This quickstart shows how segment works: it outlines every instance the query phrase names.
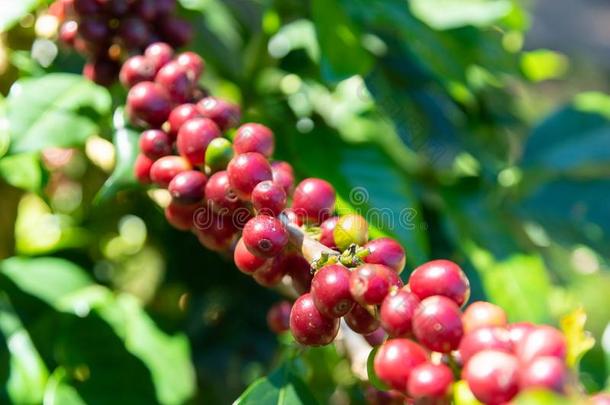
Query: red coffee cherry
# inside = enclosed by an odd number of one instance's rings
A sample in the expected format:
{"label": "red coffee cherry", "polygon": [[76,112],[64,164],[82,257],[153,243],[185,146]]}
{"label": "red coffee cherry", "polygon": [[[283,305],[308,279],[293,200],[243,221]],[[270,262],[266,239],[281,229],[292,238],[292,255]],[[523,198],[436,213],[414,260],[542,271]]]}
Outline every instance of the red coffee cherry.
{"label": "red coffee cherry", "polygon": [[191,77],[194,82],[197,82],[203,73],[205,67],[205,63],[203,59],[197,54],[193,52],[188,51],[184,52],[177,56],[176,63],[184,67],[188,70]]}
{"label": "red coffee cherry", "polygon": [[418,267],[414,270],[409,279],[409,284],[411,291],[421,299],[436,295],[440,295],[445,296],[453,300],[458,306],[462,306],[468,299],[470,295],[470,287],[469,282],[466,276],[457,264],[447,260],[433,260]]}
{"label": "red coffee cherry", "polygon": [[196,106],[193,104],[188,103],[179,105],[172,110],[170,114],[168,119],[169,125],[169,134],[175,139],[180,129],[185,122],[191,119],[196,118],[201,118],[201,116],[197,110]]}
{"label": "red coffee cherry", "polygon": [[290,326],[290,318],[291,306],[290,302],[286,301],[281,301],[274,304],[269,310],[266,318],[269,329],[274,333],[279,334],[289,330]]}
{"label": "red coffee cherry", "polygon": [[293,202],[292,207],[299,217],[314,224],[319,224],[332,215],[334,210],[336,197],[334,188],[327,182],[321,179],[313,178],[309,178],[300,182],[293,195]]}
{"label": "red coffee cherry", "polygon": [[254,255],[248,251],[244,243],[243,238],[240,238],[235,248],[234,253],[234,262],[237,268],[242,272],[246,274],[252,274],[266,266],[271,266],[271,260],[264,258],[260,258]]}
{"label": "red coffee cherry", "polygon": [[168,93],[172,101],[179,104],[188,102],[195,85],[194,78],[187,67],[179,64],[175,61],[171,61],[163,66],[158,72],[155,77],[155,82],[164,88]]}
{"label": "red coffee cherry", "polygon": [[257,184],[252,191],[251,196],[251,200],[256,212],[268,215],[277,216],[282,212],[286,205],[287,196],[282,186],[270,180],[266,180]]}
{"label": "red coffee cherry", "polygon": [[381,306],[380,313],[380,317],[381,325],[388,335],[394,337],[400,337],[412,334],[412,319],[416,309],[420,302],[417,296],[405,289],[402,289],[393,294],[389,294],[384,300]]}
{"label": "red coffee cherry", "polygon": [[377,376],[386,384],[392,388],[401,392],[406,393],[408,384],[413,369],[417,366],[428,361],[428,354],[421,346],[409,339],[400,338],[398,339],[390,339],[380,346],[374,358],[374,369]]}
{"label": "red coffee cherry", "polygon": [[276,218],[265,215],[258,215],[247,222],[243,230],[243,236],[244,242],[249,251],[253,254],[260,257],[273,257],[277,255],[281,252],[288,242],[288,233],[280,221]]}
{"label": "red coffee cherry", "polygon": [[462,376],[466,380],[471,391],[478,400],[486,404],[493,405],[498,405],[508,403],[518,392],[518,374],[519,364],[515,356],[504,352],[491,350],[485,350],[474,355],[463,370]]}
{"label": "red coffee cherry", "polygon": [[209,250],[220,252],[226,251],[231,247],[237,236],[238,230],[233,222],[231,217],[227,216],[220,216],[216,215],[207,208],[202,207],[195,213],[193,229],[200,243]]}
{"label": "red coffee cherry", "polygon": [[124,62],[119,73],[119,80],[124,87],[129,88],[133,87],[137,83],[154,80],[155,74],[155,70],[153,65],[146,57],[139,55],[131,57]]}
{"label": "red coffee cherry", "polygon": [[351,310],[344,317],[345,322],[353,331],[363,335],[367,335],[374,332],[379,328],[380,324],[379,320],[364,307],[359,304],[355,304]]}
{"label": "red coffee cherry", "polygon": [[202,201],[204,197],[204,190],[207,180],[207,178],[204,173],[194,170],[190,170],[184,172],[178,173],[171,181],[168,186],[168,190],[170,194],[175,202],[187,205]]}
{"label": "red coffee cherry", "polygon": [[334,216],[329,218],[322,222],[320,226],[321,230],[320,239],[320,243],[332,249],[337,249],[334,239],[333,233],[339,218],[338,216]]}
{"label": "red coffee cherry", "polygon": [[536,358],[520,369],[520,377],[519,384],[521,390],[532,389],[538,389],[551,390],[560,393],[564,393],[568,380],[568,373],[567,368],[564,362],[556,357],[546,356]]}
{"label": "red coffee cherry", "polygon": [[313,277],[311,288],[311,294],[315,304],[319,311],[326,316],[336,318],[346,315],[352,309],[355,304],[350,292],[349,286],[350,272],[346,267],[336,264],[331,264],[323,267],[317,271]]}
{"label": "red coffee cherry", "polygon": [[414,333],[420,343],[431,350],[443,353],[448,353],[453,350],[457,349],[463,334],[460,309],[453,300],[443,296],[433,296],[422,300],[413,317],[412,324]]}
{"label": "red coffee cherry", "polygon": [[291,194],[294,184],[294,172],[292,166],[288,163],[284,161],[276,161],[271,163],[273,181],[281,185],[284,189],[287,194]]}
{"label": "red coffee cherry", "polygon": [[193,33],[192,27],[188,22],[170,15],[168,15],[160,21],[162,34],[164,39],[172,46],[176,48],[179,48],[188,43],[192,39]]}
{"label": "red coffee cherry", "polygon": [[142,154],[139,154],[136,158],[134,165],[134,175],[138,182],[142,184],[148,184],[152,182],[150,175],[150,170],[154,162],[153,160],[149,158]]}
{"label": "red coffee cherry", "polygon": [[369,334],[363,336],[366,341],[373,347],[379,346],[385,342],[388,336],[384,329],[382,327],[378,327],[375,331]]}
{"label": "red coffee cherry", "polygon": [[326,345],[332,342],[338,333],[339,327],[339,319],[326,317],[320,313],[314,304],[311,294],[307,293],[300,296],[293,305],[290,315],[290,329],[296,341],[301,344],[311,346],[319,346]]}
{"label": "red coffee cherry", "polygon": [[169,136],[164,131],[156,129],[150,129],[145,131],[140,135],[139,142],[140,149],[142,153],[151,159],[155,160],[161,157],[169,155],[172,153],[172,142]]}
{"label": "red coffee cherry", "polygon": [[515,353],[521,362],[526,363],[530,362],[538,357],[545,356],[550,356],[565,360],[567,349],[566,339],[562,332],[555,328],[545,325],[537,326],[537,327],[525,335],[521,342],[515,346]]}
{"label": "red coffee cherry", "polygon": [[171,110],[171,104],[169,96],[165,90],[157,84],[152,82],[140,82],[130,89],[127,96],[127,110],[130,117],[136,124],[142,122],[153,127],[160,127],[167,119]]}
{"label": "red coffee cherry", "polygon": [[478,301],[469,305],[464,312],[462,319],[465,333],[468,333],[480,327],[489,326],[506,326],[507,322],[507,317],[505,311],[500,307],[491,303],[482,301]]}
{"label": "red coffee cherry", "polygon": [[514,323],[507,325],[507,327],[513,347],[516,347],[522,341],[526,334],[533,330],[536,326],[532,323],[528,322],[517,322],[519,323]]}
{"label": "red coffee cherry", "polygon": [[139,17],[149,22],[154,21],[157,16],[157,8],[155,4],[157,0],[140,0],[132,5],[133,13]]}
{"label": "red coffee cherry", "polygon": [[161,187],[166,188],[175,176],[180,173],[191,170],[191,166],[186,159],[181,157],[171,155],[173,156],[165,156],[155,161],[152,165],[150,172],[150,176],[152,181]]}
{"label": "red coffee cherry", "polygon": [[107,21],[98,17],[92,16],[88,16],[80,19],[78,26],[78,34],[83,38],[88,41],[95,42],[105,42],[110,34],[110,30],[107,24]]}
{"label": "red coffee cherry", "polygon": [[411,372],[408,383],[407,390],[409,395],[414,398],[420,400],[424,399],[429,400],[442,399],[447,397],[451,391],[453,380],[454,382],[453,374],[450,368],[443,364],[435,364],[427,362],[415,367]]}
{"label": "red coffee cherry", "polygon": [[147,45],[152,37],[151,30],[145,20],[136,17],[127,18],[121,19],[118,30],[118,34],[125,46],[129,49],[141,48]]}
{"label": "red coffee cherry", "polygon": [[75,21],[65,21],[61,26],[59,32],[59,39],[64,43],[69,46],[73,46],[77,35],[78,29],[78,23]]}
{"label": "red coffee cherry", "polygon": [[291,278],[293,287],[300,295],[310,291],[313,277],[310,263],[301,255],[297,253],[290,253],[292,254],[287,254],[285,259],[288,270],[288,274]]}
{"label": "red coffee cherry", "polygon": [[274,136],[272,131],[267,127],[261,124],[253,123],[247,123],[240,126],[237,130],[233,141],[235,153],[238,154],[250,152],[256,152],[262,154],[268,158],[272,156],[274,151]]}
{"label": "red coffee cherry", "polygon": [[243,200],[249,200],[252,192],[256,185],[263,181],[272,179],[272,172],[269,163],[265,157],[258,153],[251,152],[235,156],[229,163],[227,167],[227,171],[231,187],[237,196]]}
{"label": "red coffee cherry", "polygon": [[376,305],[381,304],[386,296],[390,293],[393,288],[397,289],[402,287],[402,282],[395,271],[386,266],[373,264],[364,264],[353,270],[350,276],[350,290],[352,295],[356,301],[363,305]]}
{"label": "red coffee cherry", "polygon": [[156,0],[157,15],[162,17],[170,14],[174,13],[176,6],[176,0]]}
{"label": "red coffee cherry", "polygon": [[101,86],[111,86],[115,81],[119,72],[120,67],[117,62],[104,58],[96,58],[84,65],[83,70],[83,76]]}
{"label": "red coffee cherry", "polygon": [[101,11],[100,6],[96,0],[74,0],[73,3],[74,10],[81,15],[86,15],[95,14]]}
{"label": "red coffee cherry", "polygon": [[364,247],[369,250],[369,254],[363,259],[366,263],[387,265],[399,274],[403,271],[406,261],[406,256],[405,251],[399,243],[392,238],[382,237],[368,242]]}
{"label": "red coffee cherry", "polygon": [[222,135],[220,131],[213,121],[205,118],[193,118],[183,123],[178,132],[176,143],[177,149],[181,156],[185,157],[193,166],[198,166],[204,164],[206,149],[211,140]]}
{"label": "red coffee cherry", "polygon": [[173,54],[173,48],[169,45],[165,43],[161,42],[156,42],[149,45],[144,52],[145,57],[152,65],[154,69],[155,74],[165,65],[172,60]]}
{"label": "red coffee cherry", "polygon": [[205,188],[205,195],[208,207],[212,209],[216,213],[220,215],[227,215],[244,206],[243,204],[237,197],[230,187],[227,171],[220,171],[215,173],[209,178]]}
{"label": "red coffee cherry", "polygon": [[499,327],[482,327],[465,335],[460,342],[459,349],[462,361],[465,364],[477,353],[484,350],[492,350],[503,351],[508,353],[512,353],[513,346],[510,337],[510,333],[505,328]]}
{"label": "red coffee cherry", "polygon": [[259,285],[270,288],[278,284],[283,278],[287,274],[288,270],[285,259],[283,255],[279,255],[271,259],[271,266],[264,266],[253,274],[253,278]]}
{"label": "red coffee cherry", "polygon": [[197,103],[197,107],[201,115],[214,121],[219,127],[223,131],[236,126],[239,122],[241,118],[241,112],[238,106],[223,100],[212,97],[207,97]]}
{"label": "red coffee cherry", "polygon": [[165,216],[168,223],[178,230],[188,231],[194,226],[194,217],[197,210],[201,208],[201,204],[193,204],[189,205],[179,204],[175,202],[171,202],[165,209]]}

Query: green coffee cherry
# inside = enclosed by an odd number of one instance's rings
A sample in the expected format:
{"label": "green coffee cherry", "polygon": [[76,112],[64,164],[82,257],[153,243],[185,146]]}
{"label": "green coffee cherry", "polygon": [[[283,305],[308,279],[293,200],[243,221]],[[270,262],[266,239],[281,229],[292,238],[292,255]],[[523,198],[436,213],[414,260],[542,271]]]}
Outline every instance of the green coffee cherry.
{"label": "green coffee cherry", "polygon": [[460,380],[454,384],[453,394],[455,405],[484,405],[478,401],[470,390],[466,381]]}
{"label": "green coffee cherry", "polygon": [[209,144],[206,150],[205,157],[205,163],[210,169],[213,172],[224,170],[233,156],[233,150],[231,142],[224,138],[214,138]]}
{"label": "green coffee cherry", "polygon": [[356,214],[348,214],[343,216],[339,219],[333,232],[333,237],[336,245],[340,250],[344,250],[352,244],[363,246],[368,240],[368,224],[365,218]]}

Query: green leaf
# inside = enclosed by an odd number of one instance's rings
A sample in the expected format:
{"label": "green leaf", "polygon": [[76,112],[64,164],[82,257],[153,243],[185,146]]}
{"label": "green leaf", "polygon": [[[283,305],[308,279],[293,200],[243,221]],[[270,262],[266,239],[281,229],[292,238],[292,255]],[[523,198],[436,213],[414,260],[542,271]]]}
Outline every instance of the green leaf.
{"label": "green leaf", "polygon": [[578,365],[583,356],[595,345],[595,339],[584,329],[587,317],[585,312],[582,308],[578,308],[560,318],[560,325],[567,341],[567,356],[566,361],[568,365],[573,368],[578,369]]}
{"label": "green leaf", "polygon": [[379,347],[374,347],[369,354],[367,360],[367,373],[369,382],[376,388],[383,391],[387,391],[389,389],[387,385],[381,381],[375,372],[374,367],[374,359]]}
{"label": "green leaf", "polygon": [[57,368],[52,374],[48,381],[44,396],[44,405],[85,405],[86,403],[81,397],[76,389],[68,383],[65,369],[61,368]]}
{"label": "green leaf", "polygon": [[513,400],[514,405],[574,405],[582,403],[583,401],[582,397],[572,397],[562,396],[549,391],[535,390],[526,390]]}
{"label": "green leaf", "polygon": [[532,81],[537,82],[552,79],[557,79],[565,75],[567,72],[569,64],[567,57],[557,52],[552,51],[550,50],[540,49],[533,51],[527,52],[522,55],[521,62],[521,67],[526,77]]}
{"label": "green leaf", "polygon": [[0,159],[0,177],[9,184],[15,187],[35,192],[40,191],[46,179],[46,174],[41,164],[39,154],[19,154],[10,156]]}
{"label": "green leaf", "polygon": [[22,152],[35,151],[51,146],[64,147],[82,145],[89,136],[95,134],[99,129],[99,123],[110,112],[111,100],[108,90],[93,83],[80,75],[63,73],[52,73],[39,78],[20,79],[12,86],[6,102],[8,124],[11,141],[9,152],[14,154]]}
{"label": "green leaf", "polygon": [[6,32],[14,25],[41,3],[41,0],[21,0],[17,1],[11,0],[0,0],[0,10],[3,10],[0,14],[0,32]]}
{"label": "green leaf", "polygon": [[509,14],[512,8],[512,3],[508,0],[412,0],[407,3],[410,7],[414,15],[432,27],[439,29],[449,29],[469,25],[482,26],[489,25],[501,18]]}

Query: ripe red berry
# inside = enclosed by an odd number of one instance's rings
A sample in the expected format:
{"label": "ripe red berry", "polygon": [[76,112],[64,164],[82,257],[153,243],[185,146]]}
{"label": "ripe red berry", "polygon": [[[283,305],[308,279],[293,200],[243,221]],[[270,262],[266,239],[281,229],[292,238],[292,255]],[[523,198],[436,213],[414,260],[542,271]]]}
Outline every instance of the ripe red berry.
{"label": "ripe red berry", "polygon": [[127,110],[131,119],[137,123],[142,122],[153,127],[160,127],[167,119],[171,110],[171,104],[169,96],[165,90],[157,84],[152,82],[140,82],[130,89],[127,96]]}
{"label": "ripe red berry", "polygon": [[170,114],[168,119],[169,127],[169,134],[175,139],[180,129],[185,122],[191,119],[201,117],[195,105],[190,103],[186,103],[177,106],[173,109]]}
{"label": "ripe red berry", "polygon": [[522,341],[526,334],[533,330],[536,326],[529,322],[519,322],[506,325],[509,332],[511,341],[513,343],[513,347],[516,347]]}
{"label": "ripe red berry", "polygon": [[379,320],[364,307],[361,305],[356,303],[353,307],[344,317],[346,324],[354,331],[360,334],[365,335],[371,334],[379,328],[380,324]]}
{"label": "ripe red berry", "polygon": [[161,157],[169,155],[172,153],[172,142],[169,136],[164,131],[156,129],[148,129],[141,133],[139,140],[139,145],[142,153],[151,159],[155,160]]}
{"label": "ripe red berry", "polygon": [[111,86],[115,81],[119,72],[120,68],[117,62],[104,58],[96,58],[84,65],[83,70],[83,76],[101,86]]}
{"label": "ripe red berry", "polygon": [[311,294],[318,310],[326,316],[331,317],[338,318],[348,313],[353,307],[355,303],[350,293],[349,284],[350,272],[346,267],[336,264],[331,264],[323,267],[316,272],[313,278],[311,288]]}
{"label": "ripe red berry", "polygon": [[448,260],[433,260],[422,265],[416,268],[410,276],[409,283],[412,292],[422,299],[435,295],[440,295],[445,296],[453,300],[458,306],[462,306],[468,299],[470,295],[470,287],[468,279],[458,265]]}
{"label": "ripe red berry", "polygon": [[327,182],[321,179],[313,178],[309,178],[300,182],[293,194],[293,202],[292,207],[300,218],[315,224],[319,224],[332,215],[334,210],[336,197],[334,188]]}
{"label": "ripe red berry", "polygon": [[288,233],[280,221],[276,218],[265,215],[259,215],[249,220],[246,224],[243,230],[243,236],[244,242],[249,251],[255,255],[261,257],[273,257],[277,255],[281,252],[288,242]]}
{"label": "ripe red berry", "polygon": [[282,212],[286,205],[287,196],[282,186],[270,180],[266,180],[257,184],[252,191],[251,198],[252,203],[257,213],[262,214],[277,216]]}
{"label": "ripe red berry", "polygon": [[291,306],[290,302],[286,301],[281,301],[274,304],[269,310],[266,318],[269,329],[274,333],[279,334],[289,330],[290,326],[290,318]]}
{"label": "ripe red berry", "polygon": [[223,100],[211,97],[207,97],[197,103],[197,107],[201,115],[214,121],[219,127],[223,131],[236,126],[239,122],[241,118],[241,112],[238,106]]}
{"label": "ripe red berry", "polygon": [[461,319],[461,313],[458,306],[449,298],[442,296],[433,296],[422,300],[413,317],[412,324],[414,333],[420,343],[431,350],[443,353],[448,353],[453,350],[457,349],[463,335],[463,331]]}
{"label": "ripe red berry", "polygon": [[143,47],[147,45],[152,37],[150,28],[146,21],[137,17],[131,17],[127,18],[121,19],[118,30],[118,34],[127,49],[135,49]]}
{"label": "ripe red berry", "polygon": [[513,346],[510,337],[510,333],[505,328],[499,327],[483,327],[466,334],[462,339],[459,346],[459,350],[462,361],[465,364],[477,353],[484,350],[492,350],[503,351],[508,353],[512,353]]}
{"label": "ripe red berry", "polygon": [[284,161],[276,161],[271,163],[273,181],[281,185],[284,189],[287,194],[291,194],[294,184],[294,172],[292,166],[288,163]]}
{"label": "ripe red berry", "polygon": [[406,256],[405,251],[397,241],[391,238],[385,237],[380,238],[369,241],[364,247],[369,250],[369,254],[363,259],[366,263],[387,265],[399,274],[403,271],[406,261]]}
{"label": "ripe red berry", "polygon": [[380,313],[380,317],[381,325],[389,336],[396,337],[406,336],[412,333],[412,319],[416,309],[420,302],[417,296],[404,289],[402,289],[393,294],[389,294],[384,300],[381,306]]}
{"label": "ripe red berry", "polygon": [[563,393],[568,382],[568,371],[564,362],[556,357],[547,356],[543,356],[537,358],[523,366],[520,370],[520,389],[538,389],[551,390],[559,393]]}
{"label": "ripe red berry", "polygon": [[386,266],[373,264],[364,264],[353,270],[350,276],[350,290],[352,295],[356,301],[363,305],[377,305],[382,303],[384,299],[392,290],[402,287],[402,282],[398,276],[393,270]]}
{"label": "ripe red berry", "polygon": [[179,173],[191,170],[191,166],[186,159],[181,157],[171,155],[173,156],[165,156],[155,161],[152,165],[150,172],[150,176],[152,181],[161,187],[167,188],[174,177]]}
{"label": "ripe red berry", "polygon": [[246,274],[252,274],[264,267],[270,265],[271,263],[270,259],[260,258],[254,255],[248,251],[244,243],[243,238],[240,238],[235,248],[234,253],[234,262],[237,268],[242,272]]}
{"label": "ripe red berry", "polygon": [[381,327],[379,327],[373,332],[363,336],[364,338],[371,346],[375,347],[380,345],[384,343],[386,340],[388,336],[384,329]]}
{"label": "ripe red berry", "polygon": [[249,200],[252,192],[256,185],[263,181],[272,179],[272,172],[268,161],[263,155],[253,152],[236,155],[229,163],[227,167],[227,171],[231,187],[237,196],[243,200]]}
{"label": "ripe red berry", "polygon": [[480,327],[489,326],[506,326],[507,322],[507,317],[505,311],[499,306],[483,301],[478,301],[469,305],[464,312],[462,319],[465,333],[468,333]]}
{"label": "ripe red berry", "polygon": [[152,182],[150,175],[150,170],[154,162],[153,160],[149,158],[142,154],[139,154],[136,158],[134,165],[134,175],[138,182],[142,184],[148,184]]}
{"label": "ripe red berry", "polygon": [[338,333],[339,327],[339,319],[326,317],[320,313],[314,304],[311,294],[307,293],[300,296],[293,305],[290,315],[290,329],[296,341],[303,345],[314,346],[326,345],[332,342]]}
{"label": "ripe red berry", "polygon": [[322,222],[320,226],[321,230],[320,239],[320,243],[332,249],[337,249],[334,239],[333,233],[339,218],[338,216],[334,216],[329,218]]}
{"label": "ripe red berry", "polygon": [[547,325],[541,325],[526,334],[520,343],[515,346],[515,353],[521,362],[527,363],[538,357],[545,356],[553,356],[565,361],[567,349],[566,339],[562,332],[555,328]]}
{"label": "ripe red berry", "polygon": [[404,393],[407,391],[408,382],[413,369],[417,366],[428,361],[428,354],[420,345],[408,339],[400,338],[398,339],[390,339],[380,346],[374,358],[374,370],[377,376],[386,384],[392,388]]}
{"label": "ripe red berry", "polygon": [[233,141],[235,152],[238,154],[250,152],[257,152],[267,157],[271,157],[274,151],[274,136],[271,130],[267,127],[263,125],[255,123],[247,123],[240,126],[237,130]]}
{"label": "ripe red berry", "polygon": [[135,15],[147,21],[154,21],[157,16],[156,0],[140,0],[133,4],[132,3],[132,8]]}
{"label": "ripe red berry", "polygon": [[188,70],[191,77],[194,82],[197,82],[201,76],[204,70],[205,66],[204,60],[200,56],[193,52],[188,51],[184,52],[177,56],[176,63],[184,67]]}
{"label": "ripe red berry", "polygon": [[155,74],[172,59],[173,55],[173,48],[169,45],[165,43],[161,42],[156,42],[149,45],[144,52],[144,56],[149,60],[152,65],[154,69]]}
{"label": "ripe red berry", "polygon": [[171,61],[162,67],[155,76],[155,82],[164,88],[168,93],[172,101],[179,104],[188,102],[195,85],[194,78],[187,67],[179,64],[175,61]]}
{"label": "ripe red berry", "polygon": [[253,277],[256,282],[262,286],[267,287],[272,287],[278,284],[288,272],[288,268],[286,265],[285,257],[283,255],[279,255],[271,259],[271,264],[268,266],[264,266],[253,274]]}
{"label": "ripe red berry", "polygon": [[200,243],[209,250],[222,252],[229,249],[232,245],[238,233],[238,229],[233,222],[231,217],[227,216],[220,216],[216,215],[207,208],[202,207],[195,213],[193,229]]}
{"label": "ripe red berry", "polygon": [[95,14],[100,11],[100,7],[99,3],[95,0],[74,0],[73,3],[74,10],[81,15],[86,15]]}
{"label": "ripe red berry", "polygon": [[207,205],[216,213],[220,215],[228,215],[244,205],[242,203],[237,197],[230,187],[227,171],[220,171],[215,173],[209,178],[205,188],[205,194]]}
{"label": "ripe red berry", "polygon": [[509,402],[518,392],[518,374],[519,364],[515,356],[504,352],[491,350],[486,350],[476,354],[468,363],[464,369],[462,375],[467,382],[470,389],[476,398],[483,403],[491,405],[499,405]]}
{"label": "ripe red berry", "polygon": [[201,208],[201,204],[193,204],[189,205],[179,204],[172,202],[165,208],[165,215],[166,219],[174,228],[185,231],[189,230],[193,227],[195,214],[197,210]]}
{"label": "ripe red berry", "polygon": [[450,368],[443,364],[435,364],[427,362],[415,367],[411,372],[408,383],[407,389],[409,396],[419,400],[427,400],[442,399],[447,397],[451,391],[453,380],[454,382],[453,374]]}
{"label": "ripe red berry", "polygon": [[160,21],[162,34],[164,39],[171,45],[178,48],[188,43],[191,39],[193,35],[193,31],[191,26],[188,22],[170,15],[168,15]]}
{"label": "ripe red berry", "polygon": [[78,34],[83,38],[88,41],[93,42],[105,42],[110,34],[110,30],[105,19],[93,16],[88,16],[79,20],[78,29]]}
{"label": "ripe red berry", "polygon": [[207,178],[204,173],[194,170],[190,170],[184,172],[178,173],[171,181],[168,186],[168,190],[170,194],[175,202],[187,205],[199,202],[204,198],[204,190],[207,180]]}
{"label": "ripe red berry", "polygon": [[64,43],[70,46],[73,46],[77,35],[78,29],[78,23],[75,21],[66,21],[61,25],[59,33],[59,39]]}
{"label": "ripe red berry", "polygon": [[177,149],[181,156],[185,157],[193,166],[204,165],[205,157],[205,153],[208,145],[212,139],[221,136],[220,131],[213,121],[205,118],[193,118],[183,123],[178,132],[176,143]]}
{"label": "ripe red berry", "polygon": [[285,262],[288,269],[288,274],[291,278],[293,287],[300,295],[310,291],[313,276],[311,272],[311,265],[301,254],[295,253],[286,254]]}
{"label": "ripe red berry", "polygon": [[154,80],[155,74],[155,70],[153,65],[146,57],[139,55],[135,55],[126,60],[122,66],[119,75],[119,79],[122,85],[127,88],[131,88],[137,83]]}

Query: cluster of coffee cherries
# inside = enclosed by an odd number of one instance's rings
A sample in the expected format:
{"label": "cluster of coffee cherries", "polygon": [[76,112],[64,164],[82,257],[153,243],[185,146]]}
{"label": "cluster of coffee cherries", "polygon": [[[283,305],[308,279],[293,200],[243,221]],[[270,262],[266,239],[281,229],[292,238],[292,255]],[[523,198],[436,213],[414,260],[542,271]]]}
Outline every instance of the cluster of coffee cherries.
{"label": "cluster of coffee cherries", "polygon": [[59,31],[59,39],[63,43],[88,59],[83,71],[83,75],[101,85],[110,85],[116,80],[124,55],[140,53],[149,44],[160,41],[164,41],[176,47],[186,44],[192,37],[191,26],[185,21],[173,15],[176,5],[176,0],[57,0],[50,7],[50,13],[56,16],[61,23]]}

